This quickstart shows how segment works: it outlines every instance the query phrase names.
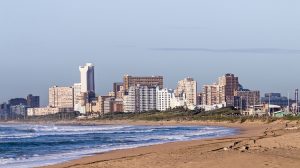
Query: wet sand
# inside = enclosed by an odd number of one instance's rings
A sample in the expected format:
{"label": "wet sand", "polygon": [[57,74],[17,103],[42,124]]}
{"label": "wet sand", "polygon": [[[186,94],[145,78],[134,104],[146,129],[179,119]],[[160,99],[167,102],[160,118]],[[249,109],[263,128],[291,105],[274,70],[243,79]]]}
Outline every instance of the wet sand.
{"label": "wet sand", "polygon": [[[189,122],[179,122],[175,121],[163,122],[127,121],[93,121],[95,122],[88,121],[80,122],[76,121],[72,124],[113,124],[146,125],[209,125],[233,127],[240,129],[240,134],[233,136],[214,139],[199,140],[184,142],[179,142],[135,148],[133,149],[118,150],[105,153],[95,154],[94,156],[82,158],[77,160],[51,166],[47,166],[47,168],[221,168],[269,168],[279,168],[283,167],[288,168],[299,168],[300,164],[300,125],[298,122],[278,121],[271,123],[256,122],[236,123],[202,122],[193,121]],[[68,124],[70,122],[61,124]]]}

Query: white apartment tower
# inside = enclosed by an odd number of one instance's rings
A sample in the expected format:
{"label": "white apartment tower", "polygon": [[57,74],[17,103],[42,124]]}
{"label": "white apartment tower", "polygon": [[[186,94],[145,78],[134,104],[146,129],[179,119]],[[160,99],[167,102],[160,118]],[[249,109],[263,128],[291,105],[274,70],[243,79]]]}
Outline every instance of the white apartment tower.
{"label": "white apartment tower", "polygon": [[125,97],[124,95],[124,112],[141,112],[155,110],[156,108],[156,87],[140,86],[132,86],[128,88],[128,93]]}
{"label": "white apartment tower", "polygon": [[137,109],[136,106],[136,98],[137,100],[136,93],[137,95],[136,91],[136,87],[130,87],[128,90],[127,96],[126,94],[123,98],[124,108],[124,112],[137,112],[136,109]]}
{"label": "white apartment tower", "polygon": [[93,64],[89,63],[88,62],[85,66],[81,66],[79,67],[81,80],[81,92],[84,93],[92,92],[95,93],[95,89],[94,72],[94,68]]}
{"label": "white apartment tower", "polygon": [[197,82],[192,78],[186,78],[178,82],[178,84],[177,88],[175,92],[176,97],[183,97],[181,96],[185,95],[187,100],[187,105],[192,105],[196,106],[197,104]]}
{"label": "white apartment tower", "polygon": [[160,111],[165,111],[171,108],[171,103],[172,95],[174,92],[173,90],[169,89],[161,89],[157,88],[156,95],[156,109]]}

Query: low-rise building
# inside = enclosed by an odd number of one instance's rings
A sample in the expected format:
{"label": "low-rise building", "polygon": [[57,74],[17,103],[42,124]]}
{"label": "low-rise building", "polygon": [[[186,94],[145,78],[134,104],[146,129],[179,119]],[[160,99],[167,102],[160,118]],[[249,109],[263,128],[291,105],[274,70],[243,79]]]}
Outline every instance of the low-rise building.
{"label": "low-rise building", "polygon": [[[279,93],[266,93],[264,97],[261,98],[261,103],[270,104],[268,103],[275,105],[281,106],[282,107],[287,107],[289,103],[289,101],[287,97],[280,96],[282,95]],[[290,103],[292,102],[291,100]]]}
{"label": "low-rise building", "polygon": [[255,105],[250,107],[245,110],[242,111],[242,115],[251,116],[274,116],[278,115],[283,112],[283,110],[281,106],[270,104],[261,104],[259,105]]}
{"label": "low-rise building", "polygon": [[30,116],[43,116],[53,114],[64,112],[72,112],[75,110],[72,108],[58,108],[48,107],[44,107],[42,108],[28,108],[27,111],[27,115]]}

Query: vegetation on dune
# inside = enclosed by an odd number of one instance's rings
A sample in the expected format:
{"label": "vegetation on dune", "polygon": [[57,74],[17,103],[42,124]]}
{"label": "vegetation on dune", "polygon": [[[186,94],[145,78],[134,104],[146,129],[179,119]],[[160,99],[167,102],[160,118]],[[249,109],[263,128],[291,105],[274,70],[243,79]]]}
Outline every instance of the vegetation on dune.
{"label": "vegetation on dune", "polygon": [[[139,121],[137,120],[150,121],[216,121],[220,122],[224,121],[231,122],[238,122],[242,123],[248,121],[254,121],[273,122],[279,120],[300,121],[300,116],[286,116],[282,118],[265,117],[243,116],[239,113],[241,112],[232,107],[223,108],[210,111],[198,110],[189,110],[182,108],[178,108],[162,112],[158,111],[152,111],[137,113],[110,113],[94,118],[81,118],[87,120],[132,120]],[[29,117],[24,120],[31,121],[51,121],[70,120],[74,120],[81,115],[77,112],[71,113],[59,113],[45,116],[41,116]]]}
{"label": "vegetation on dune", "polygon": [[[220,122],[225,121],[234,122],[238,122],[242,123],[248,121],[256,121],[273,122],[281,119],[279,118],[265,117],[243,116],[241,115],[239,110],[237,110],[232,107],[225,107],[227,108],[216,109],[218,110],[206,111],[200,110],[190,111],[183,108],[178,108],[167,111],[162,112],[158,111],[154,111],[137,113],[109,113],[99,117],[95,120],[134,120],[155,121],[211,121],[216,121]],[[300,120],[300,117],[289,116],[282,118],[285,120]]]}

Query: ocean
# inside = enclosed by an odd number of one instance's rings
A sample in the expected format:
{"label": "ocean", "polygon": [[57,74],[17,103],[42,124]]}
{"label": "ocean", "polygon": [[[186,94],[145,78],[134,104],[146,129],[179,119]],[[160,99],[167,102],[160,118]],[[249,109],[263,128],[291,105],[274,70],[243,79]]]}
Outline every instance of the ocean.
{"label": "ocean", "polygon": [[235,134],[237,130],[230,128],[207,126],[143,126],[121,125],[78,126],[46,125],[14,124],[0,124],[0,168],[25,168],[50,165],[76,159],[86,156],[90,156],[96,153],[105,152],[120,149],[124,149],[180,141],[185,141],[210,138],[227,136]]}

